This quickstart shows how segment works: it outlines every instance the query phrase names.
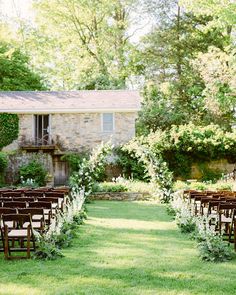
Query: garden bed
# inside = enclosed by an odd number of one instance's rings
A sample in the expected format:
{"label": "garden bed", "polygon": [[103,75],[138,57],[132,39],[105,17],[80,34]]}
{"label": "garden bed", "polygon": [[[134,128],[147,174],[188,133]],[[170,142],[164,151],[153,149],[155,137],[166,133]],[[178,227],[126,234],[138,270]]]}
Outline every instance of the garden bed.
{"label": "garden bed", "polygon": [[122,201],[146,201],[151,199],[151,195],[147,192],[146,193],[136,192],[95,192],[97,193],[93,193],[89,198],[91,200],[103,200]]}

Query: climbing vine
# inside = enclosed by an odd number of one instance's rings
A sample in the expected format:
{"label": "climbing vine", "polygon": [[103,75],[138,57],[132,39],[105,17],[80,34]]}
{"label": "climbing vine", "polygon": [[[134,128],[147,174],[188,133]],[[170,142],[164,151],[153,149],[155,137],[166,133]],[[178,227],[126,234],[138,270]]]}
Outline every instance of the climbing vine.
{"label": "climbing vine", "polygon": [[17,115],[15,114],[2,113],[1,115],[0,113],[0,150],[4,147],[10,144],[13,140],[17,139],[19,130],[19,119]]}
{"label": "climbing vine", "polygon": [[157,190],[163,203],[168,203],[171,197],[173,184],[173,177],[172,172],[170,172],[166,164],[161,157],[157,157],[150,149],[149,147],[141,144],[137,139],[133,139],[127,144],[123,146],[123,149],[128,152],[132,156],[133,154],[137,158],[144,164],[145,170],[147,174],[150,178],[150,180],[153,184],[157,186]]}
{"label": "climbing vine", "polygon": [[99,177],[100,173],[104,166],[106,162],[106,159],[108,155],[111,151],[112,150],[112,146],[110,142],[107,142],[109,143],[99,145],[96,149],[94,149],[92,153],[88,159],[84,158],[81,162],[79,171],[74,173],[70,178],[70,185],[73,193],[75,193],[75,194],[79,192],[83,189],[85,194],[85,198],[89,196],[91,194],[92,190],[93,184]]}

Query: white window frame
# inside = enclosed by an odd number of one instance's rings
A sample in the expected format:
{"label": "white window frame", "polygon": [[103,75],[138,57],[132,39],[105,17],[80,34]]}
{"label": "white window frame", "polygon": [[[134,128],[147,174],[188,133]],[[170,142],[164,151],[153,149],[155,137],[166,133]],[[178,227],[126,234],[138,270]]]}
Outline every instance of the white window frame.
{"label": "white window frame", "polygon": [[[101,113],[101,129],[103,133],[113,133],[115,130],[115,113],[111,112],[103,112],[105,113]],[[111,131],[108,131],[104,130],[104,117],[103,115],[106,114],[112,114],[113,120],[113,124],[112,128],[113,127]]]}

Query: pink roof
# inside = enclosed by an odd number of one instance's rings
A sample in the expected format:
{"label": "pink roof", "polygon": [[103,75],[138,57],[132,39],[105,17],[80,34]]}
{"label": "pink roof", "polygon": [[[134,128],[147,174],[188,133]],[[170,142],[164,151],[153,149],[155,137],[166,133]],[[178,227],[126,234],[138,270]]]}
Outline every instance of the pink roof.
{"label": "pink roof", "polygon": [[101,112],[108,111],[113,112],[117,111],[124,112],[136,112],[140,110],[141,104],[141,99],[138,91],[124,90],[95,90],[91,91],[60,91],[56,92],[52,91],[4,91],[0,92],[0,113],[6,112],[15,113],[63,113],[70,112],[74,113],[79,112]]}

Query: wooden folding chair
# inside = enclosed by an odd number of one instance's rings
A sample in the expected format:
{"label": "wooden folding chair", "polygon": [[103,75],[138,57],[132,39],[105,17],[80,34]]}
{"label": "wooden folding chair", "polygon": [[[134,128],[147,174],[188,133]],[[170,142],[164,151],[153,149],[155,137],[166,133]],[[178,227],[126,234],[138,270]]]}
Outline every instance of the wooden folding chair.
{"label": "wooden folding chair", "polygon": [[29,202],[28,207],[29,208],[42,208],[44,211],[44,215],[46,224],[49,225],[51,223],[51,219],[52,219],[54,215],[53,212],[53,207],[51,202],[39,201],[37,202]]}
{"label": "wooden folding chair", "polygon": [[16,192],[12,191],[10,192],[6,192],[2,193],[2,197],[12,197],[10,198],[15,197],[21,197],[22,195],[22,193],[20,192]]}
{"label": "wooden folding chair", "polygon": [[222,230],[224,226],[224,232],[223,234],[228,236],[229,238],[230,226],[232,223],[233,219],[234,209],[236,209],[236,203],[229,203],[225,202],[227,203],[221,203],[218,205],[219,223],[219,233],[222,234]]}
{"label": "wooden folding chair", "polygon": [[[33,228],[38,231],[39,231],[42,235],[45,230],[45,224],[44,209],[42,208],[19,208],[18,211],[19,214],[30,214]],[[28,225],[28,223],[26,223],[22,226],[27,227]]]}
{"label": "wooden folding chair", "polygon": [[24,197],[32,197],[36,198],[39,197],[43,197],[44,196],[44,192],[40,191],[36,191],[32,190],[33,191],[28,191],[24,193]]}
{"label": "wooden folding chair", "polygon": [[3,207],[16,208],[26,208],[27,205],[26,202],[16,201],[8,201],[6,202],[7,201],[3,202]]}
{"label": "wooden folding chair", "polygon": [[33,197],[14,197],[13,196],[12,201],[17,202],[26,202],[26,203],[30,202],[34,202],[35,200],[35,198]]}
{"label": "wooden folding chair", "polygon": [[235,229],[236,221],[236,208],[234,208],[232,214],[232,221],[230,225],[229,226],[229,243],[234,243],[234,248],[236,252],[236,227]]}
{"label": "wooden folding chair", "polygon": [[59,209],[63,210],[63,205],[64,199],[59,196],[49,197],[46,195],[47,196],[43,198],[39,198],[37,199],[38,201],[51,202],[54,210]]}
{"label": "wooden folding chair", "polygon": [[[30,252],[35,250],[35,242],[30,214],[3,214],[2,219],[4,227],[3,229],[4,235],[4,251],[5,259],[11,259],[30,258]],[[13,252],[26,252],[26,256],[11,256]],[[14,228],[9,228],[7,222],[13,222]],[[16,241],[19,241],[19,246],[15,248]],[[29,223],[28,224],[27,228],[23,228],[25,223]],[[10,241],[12,241],[12,246],[10,246]],[[26,241],[26,246],[24,245]],[[32,243],[32,248],[31,246]]]}
{"label": "wooden folding chair", "polygon": [[[15,208],[10,208],[0,207],[0,226],[1,236],[2,244],[2,248],[0,248],[0,251],[3,252],[4,250],[4,233],[3,228],[4,226],[1,218],[2,214],[17,214],[17,209]],[[13,222],[8,222],[8,227],[11,228],[13,227]]]}

